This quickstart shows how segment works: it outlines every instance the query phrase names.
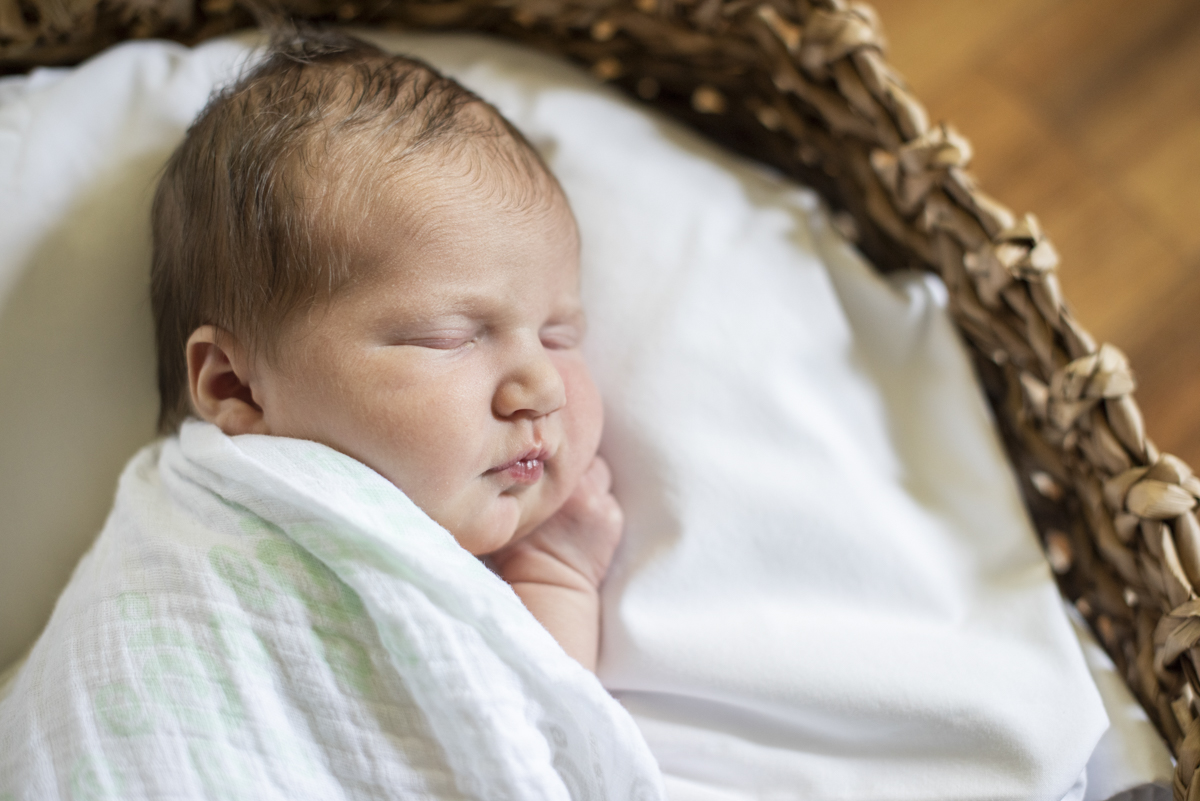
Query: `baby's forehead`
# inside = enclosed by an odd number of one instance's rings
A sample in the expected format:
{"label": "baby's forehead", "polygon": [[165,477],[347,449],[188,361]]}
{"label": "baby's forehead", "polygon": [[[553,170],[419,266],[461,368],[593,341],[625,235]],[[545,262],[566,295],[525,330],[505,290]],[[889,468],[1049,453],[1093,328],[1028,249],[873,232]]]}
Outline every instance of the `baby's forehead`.
{"label": "baby's forehead", "polygon": [[527,144],[497,138],[451,137],[424,151],[398,160],[385,146],[352,148],[340,162],[327,168],[318,193],[328,224],[369,232],[377,225],[409,227],[435,225],[455,207],[468,202],[483,216],[516,214],[554,226],[568,226],[562,233],[578,237],[568,199],[554,176]]}

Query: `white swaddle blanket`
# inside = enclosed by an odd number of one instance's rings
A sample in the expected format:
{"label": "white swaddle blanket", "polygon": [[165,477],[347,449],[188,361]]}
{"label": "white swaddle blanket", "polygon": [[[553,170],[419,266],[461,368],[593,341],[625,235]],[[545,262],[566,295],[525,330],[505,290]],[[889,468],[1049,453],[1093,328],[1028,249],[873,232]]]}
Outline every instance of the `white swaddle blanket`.
{"label": "white swaddle blanket", "polygon": [[256,435],[230,439],[208,423],[188,422],[179,437],[145,448],[125,469],[114,510],[0,709],[0,798],[338,799],[351,798],[600,799],[650,801],[663,795],[657,768],[630,716],[536,622],[509,587],[382,477],[350,458],[315,443]]}

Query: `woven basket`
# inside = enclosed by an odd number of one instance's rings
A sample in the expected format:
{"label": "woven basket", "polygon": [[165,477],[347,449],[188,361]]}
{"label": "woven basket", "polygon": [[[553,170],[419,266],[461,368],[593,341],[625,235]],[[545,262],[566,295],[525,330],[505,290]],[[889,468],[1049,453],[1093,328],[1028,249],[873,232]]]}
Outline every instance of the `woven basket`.
{"label": "woven basket", "polygon": [[[916,267],[938,273],[949,288],[951,311],[972,353],[1028,505],[1064,594],[1083,614],[1177,757],[1175,799],[1200,799],[1200,598],[1200,524],[1194,514],[1200,483],[1187,466],[1146,439],[1126,357],[1111,345],[1098,345],[1064,306],[1056,271],[1058,256],[1032,215],[1018,216],[979,190],[967,171],[971,145],[948,125],[931,126],[924,109],[884,58],[882,36],[874,11],[865,5],[830,0],[280,0],[281,13],[305,18],[407,28],[483,30],[582,62],[595,74],[693,126],[730,149],[760,160],[819,191],[836,211],[838,224],[881,271]],[[248,9],[228,0],[0,0],[0,73],[78,61],[121,39],[160,35],[192,43],[254,22]]]}

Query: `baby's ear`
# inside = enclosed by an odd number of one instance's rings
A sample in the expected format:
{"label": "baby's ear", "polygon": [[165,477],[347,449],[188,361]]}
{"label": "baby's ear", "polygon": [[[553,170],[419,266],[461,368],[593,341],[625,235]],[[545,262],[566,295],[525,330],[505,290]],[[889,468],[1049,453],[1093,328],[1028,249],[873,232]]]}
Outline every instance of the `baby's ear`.
{"label": "baby's ear", "polygon": [[262,434],[268,433],[262,408],[256,401],[250,361],[248,355],[233,336],[211,325],[196,328],[187,341],[186,350],[190,395],[193,408],[199,417],[218,426],[225,434],[232,436],[251,433]]}

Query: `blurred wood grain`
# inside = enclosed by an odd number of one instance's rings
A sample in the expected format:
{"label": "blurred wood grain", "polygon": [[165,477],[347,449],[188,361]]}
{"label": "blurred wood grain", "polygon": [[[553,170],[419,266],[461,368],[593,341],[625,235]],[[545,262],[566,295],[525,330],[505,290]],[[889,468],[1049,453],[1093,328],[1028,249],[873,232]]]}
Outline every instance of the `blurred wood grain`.
{"label": "blurred wood grain", "polygon": [[1193,0],[986,0],[873,0],[890,41],[889,57],[929,108],[932,119],[952,122],[975,146],[973,169],[984,189],[1017,211],[1037,214],[1062,256],[1061,274],[1066,296],[1080,319],[1099,340],[1111,342],[1129,354],[1138,382],[1137,398],[1147,418],[1148,433],[1162,449],[1177,454],[1200,471],[1200,4]]}

